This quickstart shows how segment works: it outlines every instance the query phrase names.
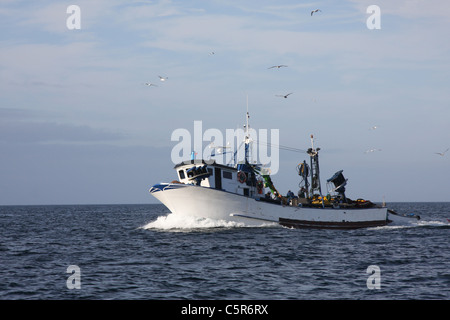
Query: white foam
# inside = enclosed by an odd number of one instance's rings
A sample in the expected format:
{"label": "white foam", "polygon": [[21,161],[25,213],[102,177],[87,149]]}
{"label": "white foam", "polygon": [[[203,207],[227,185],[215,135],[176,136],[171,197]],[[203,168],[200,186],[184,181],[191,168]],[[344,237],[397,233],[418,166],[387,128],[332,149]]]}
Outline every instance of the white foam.
{"label": "white foam", "polygon": [[399,229],[410,228],[428,226],[449,226],[450,224],[448,221],[424,220],[416,220],[412,221],[406,221],[403,223],[396,223],[384,226],[370,228],[368,228],[372,230],[376,230],[391,229],[389,230]]}
{"label": "white foam", "polygon": [[420,220],[415,223],[419,226],[449,226],[450,224],[448,221],[432,221]]}
{"label": "white foam", "polygon": [[166,216],[159,216],[156,220],[149,223],[142,227],[144,229],[176,230],[202,229],[209,228],[218,228],[223,227],[227,228],[234,227],[245,227],[245,224],[231,221],[217,220],[206,218],[187,216],[177,215],[172,213]]}
{"label": "white foam", "polygon": [[[160,216],[155,220],[141,227],[143,229],[150,229],[170,231],[184,231],[200,229],[217,228],[251,227],[242,222],[229,221],[198,217],[178,215],[171,213],[166,216]],[[415,220],[413,221],[406,221],[403,223],[395,223],[384,226],[367,228],[371,230],[384,230],[382,229],[390,230],[428,226],[449,226],[450,223],[446,221],[437,221]],[[277,223],[268,223],[260,226],[271,226],[278,225]]]}
{"label": "white foam", "polygon": [[368,230],[393,230],[397,229],[410,228],[415,226],[413,225],[387,225],[385,226],[373,227],[369,227]]}

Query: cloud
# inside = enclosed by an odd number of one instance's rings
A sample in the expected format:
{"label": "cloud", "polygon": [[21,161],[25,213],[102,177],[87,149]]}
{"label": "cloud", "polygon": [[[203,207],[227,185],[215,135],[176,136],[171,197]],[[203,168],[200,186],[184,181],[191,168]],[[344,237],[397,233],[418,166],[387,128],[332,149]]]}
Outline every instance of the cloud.
{"label": "cloud", "polygon": [[116,141],[126,138],[121,134],[90,127],[86,125],[65,124],[54,122],[38,120],[39,113],[22,109],[0,108],[0,142],[7,143],[68,143],[79,142],[83,143],[98,142],[109,142]]}
{"label": "cloud", "polygon": [[173,165],[169,160],[171,151],[166,148],[153,148],[134,146],[127,147],[103,144],[16,144],[3,146],[0,155],[0,205],[31,204],[53,204],[144,203],[156,203],[155,199],[149,195],[148,190],[154,184],[164,181],[172,181],[177,174],[173,171]]}
{"label": "cloud", "polygon": [[[348,13],[337,7],[325,8],[320,23],[288,11],[284,13],[282,8],[266,6],[255,10],[255,15],[240,15],[235,12],[182,15],[175,16],[156,23],[149,16],[145,19],[138,20],[134,26],[142,30],[152,30],[142,45],[151,48],[156,48],[176,52],[203,52],[211,48],[217,51],[239,53],[243,58],[247,55],[296,55],[299,62],[306,58],[334,63],[342,69],[373,68],[381,67],[390,68],[402,67],[407,68],[417,67],[417,63],[446,60],[450,46],[440,41],[448,32],[439,25],[424,28],[410,19],[411,15],[382,17],[382,30],[371,31],[367,29],[365,20],[370,16],[364,10],[360,11],[350,7]],[[265,13],[274,12],[281,15],[287,19],[263,19]],[[409,28],[395,28],[396,19],[404,22]],[[234,10],[250,11],[250,6],[242,9],[237,4]],[[345,27],[336,27],[339,23],[349,25]],[[314,67],[320,67],[317,63]]]}
{"label": "cloud", "polygon": [[381,14],[393,15],[394,16],[414,20],[418,23],[424,19],[435,19],[437,18],[447,20],[450,15],[450,6],[447,0],[398,0],[394,1],[388,0],[378,0],[375,2],[372,0],[349,0],[349,2],[354,4],[355,7],[364,12],[368,6],[375,4],[379,6],[381,10]]}
{"label": "cloud", "polygon": [[163,0],[156,2],[140,1],[136,1],[130,5],[129,3],[121,6],[123,9],[120,16],[125,20],[133,19],[131,20],[149,19],[153,23],[157,22],[152,18],[178,16],[200,11],[196,9],[190,9],[188,3],[187,5],[179,3],[175,4],[170,0]]}
{"label": "cloud", "polygon": [[102,62],[95,64],[96,58],[98,54],[94,43],[84,42],[85,43],[76,42],[67,44],[57,44],[35,43],[11,45],[7,47],[3,47],[0,53],[0,64],[4,76],[2,78],[11,82],[21,82],[26,81],[55,83],[53,84],[63,83],[62,78],[66,82],[71,81],[74,75],[79,74],[80,70],[85,70],[89,67],[100,67]]}
{"label": "cloud", "polygon": [[90,32],[94,31],[96,27],[107,22],[114,13],[113,7],[121,2],[114,0],[98,0],[94,1],[84,0],[79,0],[74,3],[69,2],[61,3],[56,3],[53,1],[42,1],[36,3],[25,5],[18,3],[12,3],[9,7],[4,9],[10,19],[14,21],[17,27],[29,29],[29,33],[44,33],[61,36],[73,37],[78,32],[69,30],[66,23],[68,19],[73,13],[67,13],[67,9],[70,5],[75,4],[80,8],[81,18],[81,29],[85,35]]}

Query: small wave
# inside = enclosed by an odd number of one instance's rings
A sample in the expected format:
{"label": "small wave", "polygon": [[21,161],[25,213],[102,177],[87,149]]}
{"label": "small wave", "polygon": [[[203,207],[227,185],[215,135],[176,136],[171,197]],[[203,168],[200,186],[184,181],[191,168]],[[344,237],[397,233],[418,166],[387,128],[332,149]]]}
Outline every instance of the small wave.
{"label": "small wave", "polygon": [[450,223],[447,221],[432,221],[420,220],[414,223],[418,225],[416,226],[446,226],[446,227],[450,226]]}
{"label": "small wave", "polygon": [[247,226],[243,223],[221,220],[216,220],[208,218],[195,217],[189,216],[184,216],[171,213],[166,216],[159,216],[156,220],[149,223],[141,227],[143,229],[149,229],[170,230],[174,231],[179,230],[207,229],[208,228],[220,228],[243,227]]}
{"label": "small wave", "polygon": [[387,226],[371,227],[367,229],[369,230],[390,230],[401,229],[415,227],[414,225],[385,225]]}
{"label": "small wave", "polygon": [[416,220],[418,221],[410,222],[406,222],[401,224],[399,223],[384,226],[369,228],[367,229],[374,230],[391,230],[400,229],[411,228],[428,226],[435,227],[449,227],[450,225],[449,221],[425,220]]}

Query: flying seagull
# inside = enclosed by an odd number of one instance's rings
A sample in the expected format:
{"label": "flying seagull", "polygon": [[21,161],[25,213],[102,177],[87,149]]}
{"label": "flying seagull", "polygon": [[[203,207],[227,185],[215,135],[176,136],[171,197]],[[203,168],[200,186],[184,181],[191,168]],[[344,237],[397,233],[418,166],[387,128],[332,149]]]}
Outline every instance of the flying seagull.
{"label": "flying seagull", "polygon": [[153,86],[157,87],[158,86],[152,83],[145,83],[145,85],[149,86]]}
{"label": "flying seagull", "polygon": [[377,151],[383,151],[380,149],[370,149],[366,151],[365,152],[365,153],[369,153]]}
{"label": "flying seagull", "polygon": [[317,12],[321,12],[321,10],[320,9],[316,9],[312,11],[311,12],[311,16],[313,16],[313,14]]}
{"label": "flying seagull", "polygon": [[166,81],[168,78],[169,77],[164,77],[166,78],[159,76],[161,82],[162,81]]}
{"label": "flying seagull", "polygon": [[375,130],[380,127],[376,125],[374,126],[373,126],[369,129],[371,130]]}
{"label": "flying seagull", "polygon": [[289,93],[285,95],[277,95],[275,96],[286,98],[290,95],[294,93]]}
{"label": "flying seagull", "polygon": [[437,153],[439,152],[434,153],[437,154],[441,156],[444,156],[445,154],[449,149],[449,148],[443,152]]}
{"label": "flying seagull", "polygon": [[278,69],[282,67],[287,67],[287,65],[276,65],[271,67],[270,67],[267,69],[278,68]]}

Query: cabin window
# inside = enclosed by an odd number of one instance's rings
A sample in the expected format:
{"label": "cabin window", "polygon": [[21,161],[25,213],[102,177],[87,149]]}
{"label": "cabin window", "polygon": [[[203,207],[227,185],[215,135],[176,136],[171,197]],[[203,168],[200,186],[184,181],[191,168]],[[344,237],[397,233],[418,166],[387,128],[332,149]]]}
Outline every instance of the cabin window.
{"label": "cabin window", "polygon": [[211,168],[207,168],[208,173],[211,175],[213,175],[213,169]]}
{"label": "cabin window", "polygon": [[223,178],[230,179],[232,179],[232,172],[227,171],[223,171]]}
{"label": "cabin window", "polygon": [[179,170],[179,175],[180,179],[185,179],[185,175],[184,170]]}

